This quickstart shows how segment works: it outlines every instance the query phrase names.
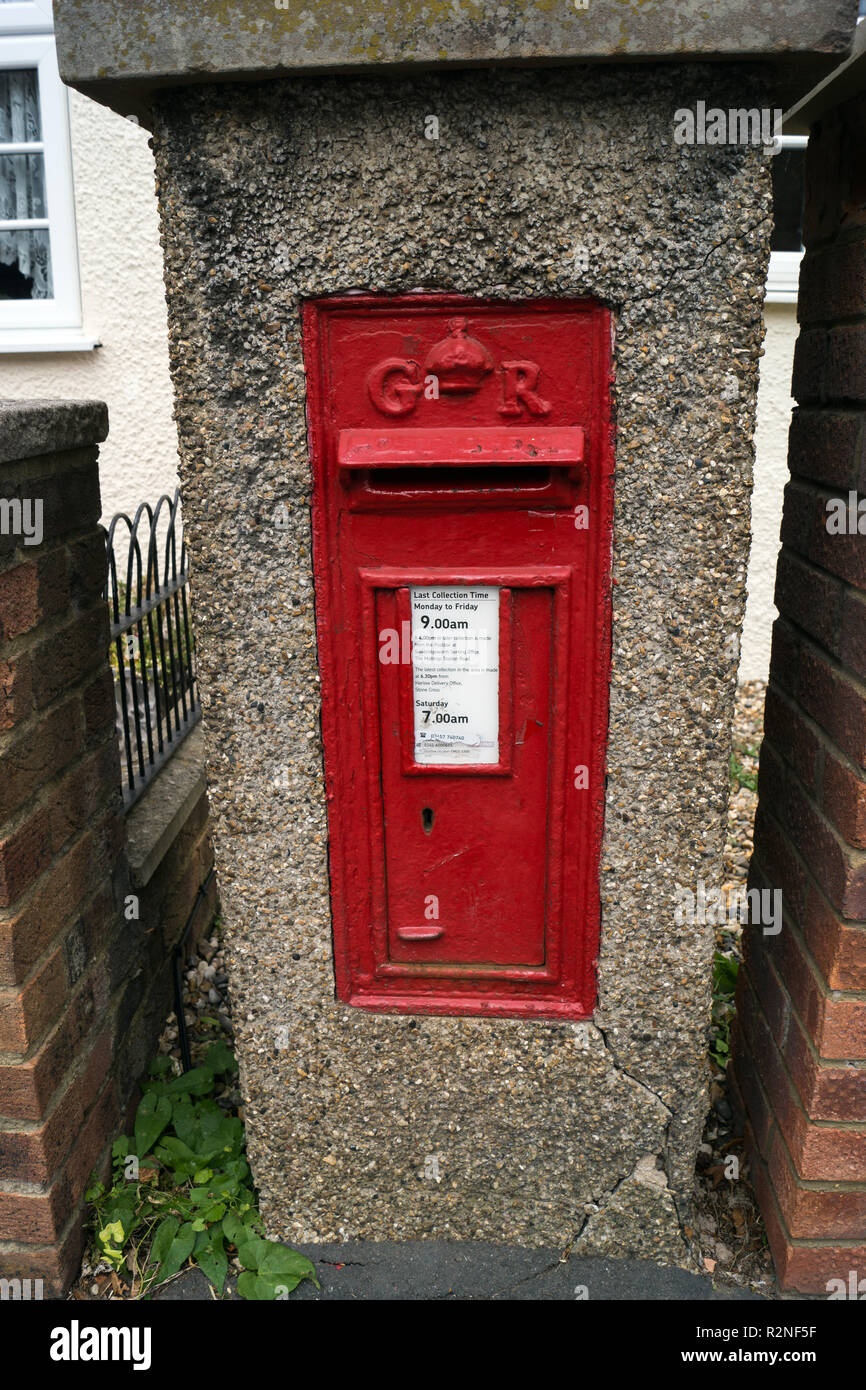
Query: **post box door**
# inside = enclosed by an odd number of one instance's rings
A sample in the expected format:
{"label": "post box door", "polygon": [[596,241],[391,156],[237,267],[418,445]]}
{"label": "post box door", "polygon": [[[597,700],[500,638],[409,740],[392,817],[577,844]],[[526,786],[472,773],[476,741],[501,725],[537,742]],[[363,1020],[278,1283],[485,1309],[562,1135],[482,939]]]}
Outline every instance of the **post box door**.
{"label": "post box door", "polygon": [[[388,960],[397,962],[544,966],[547,888],[546,855],[547,821],[538,808],[547,808],[550,759],[552,624],[552,590],[440,584],[412,588],[416,609],[430,607],[429,621],[456,625],[445,629],[440,651],[456,629],[458,644],[474,609],[496,609],[496,665],[500,688],[478,692],[488,707],[465,715],[449,693],[455,682],[431,682],[432,691],[415,718],[405,696],[419,666],[379,663]],[[460,762],[427,773],[414,759],[428,735],[463,733],[464,723],[435,723],[444,716],[455,720],[499,716],[499,689],[505,690],[505,719],[496,718],[498,746],[488,752],[498,768],[507,743],[510,763],[507,776],[469,776]],[[401,626],[408,604],[405,591],[380,592],[379,632]],[[463,748],[443,742],[440,757]]]}
{"label": "post box door", "polygon": [[361,1008],[586,1017],[593,1005],[606,701],[611,490],[609,322],[606,310],[591,304],[492,305],[418,294],[399,299],[349,297],[305,306],[305,338],[313,477],[314,554],[337,987],[340,997]]}

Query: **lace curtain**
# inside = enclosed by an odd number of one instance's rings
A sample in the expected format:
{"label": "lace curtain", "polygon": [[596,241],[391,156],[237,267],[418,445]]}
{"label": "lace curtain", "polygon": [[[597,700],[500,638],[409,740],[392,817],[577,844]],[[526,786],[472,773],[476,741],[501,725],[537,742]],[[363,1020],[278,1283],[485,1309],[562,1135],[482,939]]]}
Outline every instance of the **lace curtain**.
{"label": "lace curtain", "polygon": [[[43,154],[37,152],[32,154],[0,155],[0,219],[44,218],[47,214]],[[41,140],[38,81],[36,69],[14,69],[0,72],[0,143],[18,143]],[[33,282],[28,297],[35,299],[51,298],[53,293],[48,231],[39,229],[0,230],[0,261],[4,266],[17,268],[20,275]]]}

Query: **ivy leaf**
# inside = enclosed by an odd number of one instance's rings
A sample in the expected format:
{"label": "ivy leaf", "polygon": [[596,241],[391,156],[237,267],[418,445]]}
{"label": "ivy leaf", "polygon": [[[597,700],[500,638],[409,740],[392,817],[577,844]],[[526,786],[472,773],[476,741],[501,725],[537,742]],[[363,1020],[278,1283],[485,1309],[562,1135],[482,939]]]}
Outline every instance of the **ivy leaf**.
{"label": "ivy leaf", "polygon": [[196,1213],[192,1221],[193,1229],[199,1232],[203,1232],[212,1225],[221,1221],[226,1209],[225,1203],[219,1202]]}
{"label": "ivy leaf", "polygon": [[168,1094],[173,1095],[190,1094],[201,1095],[210,1090],[213,1083],[213,1076],[211,1071],[204,1067],[197,1067],[168,1082],[165,1089]]}
{"label": "ivy leaf", "polygon": [[167,1098],[154,1092],[148,1092],[142,1099],[137,1110],[134,1127],[136,1152],[139,1157],[146,1156],[171,1120],[171,1105]]}
{"label": "ivy leaf", "polygon": [[299,1252],[273,1241],[265,1241],[266,1249],[262,1255],[258,1267],[258,1274],[263,1275],[285,1276],[287,1279],[296,1277],[299,1283],[302,1278],[312,1278],[315,1283],[315,1267],[310,1260]]}
{"label": "ivy leaf", "polygon": [[104,1225],[119,1224],[122,1233],[119,1239],[122,1245],[138,1223],[135,1216],[136,1201],[132,1192],[127,1190],[116,1194],[111,1192],[109,1202],[104,1213]]}
{"label": "ivy leaf", "polygon": [[222,1230],[225,1237],[228,1241],[237,1247],[246,1241],[251,1233],[235,1211],[230,1211],[224,1218],[222,1224]]}
{"label": "ivy leaf", "polygon": [[188,1180],[200,1165],[197,1157],[184,1142],[172,1136],[166,1136],[160,1143],[156,1151],[157,1158],[173,1168],[175,1182],[179,1184]]}
{"label": "ivy leaf", "polygon": [[225,1200],[235,1197],[240,1193],[241,1187],[239,1182],[236,1178],[226,1175],[217,1175],[217,1177],[211,1180],[211,1186],[220,1199]]}
{"label": "ivy leaf", "polygon": [[271,1301],[285,1299],[302,1281],[302,1277],[295,1275],[242,1273],[238,1280],[238,1292],[246,1299],[258,1301]]}
{"label": "ivy leaf", "polygon": [[234,1073],[238,1071],[238,1064],[232,1052],[222,1040],[211,1045],[208,1051],[203,1065],[213,1075],[229,1072]]}
{"label": "ivy leaf", "polygon": [[159,1078],[150,1077],[142,1080],[141,1087],[143,1094],[155,1094],[160,1095],[165,1094],[166,1088],[163,1079]]}
{"label": "ivy leaf", "polygon": [[[122,1259],[122,1247],[125,1239],[122,1221],[117,1220],[107,1223],[98,1233],[98,1240],[105,1258],[113,1264],[119,1265]],[[113,1241],[118,1248],[114,1248]]]}
{"label": "ivy leaf", "polygon": [[179,1140],[185,1143],[192,1151],[196,1149],[199,1132],[195,1110],[188,1096],[183,1096],[174,1100],[172,1107],[172,1127]]}
{"label": "ivy leaf", "polygon": [[717,951],[714,955],[713,962],[713,984],[715,992],[722,995],[733,995],[736,989],[739,967],[739,963]]}
{"label": "ivy leaf", "polygon": [[196,1100],[194,1107],[195,1114],[205,1129],[214,1124],[220,1123],[225,1117],[224,1111],[212,1098],[204,1097]]}
{"label": "ivy leaf", "polygon": [[203,1187],[192,1187],[189,1194],[190,1199],[194,1205],[200,1206],[205,1205],[211,1205],[216,1200],[218,1195],[216,1185],[212,1183]]}
{"label": "ivy leaf", "polygon": [[226,1206],[224,1202],[218,1202],[199,1214],[209,1226],[221,1221],[226,1211]]}
{"label": "ivy leaf", "polygon": [[222,1247],[222,1234],[215,1231],[209,1244],[203,1246],[194,1252],[194,1258],[207,1277],[216,1288],[218,1293],[222,1294],[228,1269],[228,1262],[227,1257]]}
{"label": "ivy leaf", "polygon": [[173,1240],[180,1226],[180,1220],[174,1216],[168,1216],[161,1221],[158,1228],[151,1247],[150,1258],[157,1265],[161,1266],[166,1258]]}
{"label": "ivy leaf", "polygon": [[237,1286],[238,1292],[243,1298],[253,1301],[273,1301],[277,1296],[276,1285],[267,1278],[262,1278],[250,1272],[245,1272],[239,1276]]}
{"label": "ivy leaf", "polygon": [[160,1263],[160,1275],[163,1280],[169,1278],[178,1272],[192,1252],[196,1237],[196,1233],[193,1229],[191,1223],[187,1222],[180,1226],[179,1230],[172,1240],[164,1260]]}
{"label": "ivy leaf", "polygon": [[241,1264],[245,1269],[254,1271],[258,1269],[260,1262],[266,1251],[268,1245],[267,1241],[255,1235],[250,1234],[238,1247],[238,1258]]}

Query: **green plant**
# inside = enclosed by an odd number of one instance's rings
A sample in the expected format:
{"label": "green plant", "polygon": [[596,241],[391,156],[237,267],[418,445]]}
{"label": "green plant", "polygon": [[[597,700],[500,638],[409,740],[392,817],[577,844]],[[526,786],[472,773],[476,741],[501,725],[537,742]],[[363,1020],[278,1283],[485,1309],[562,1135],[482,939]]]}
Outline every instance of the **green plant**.
{"label": "green plant", "polygon": [[303,1255],[264,1237],[245,1151],[243,1121],[225,1113],[212,1097],[218,1078],[237,1071],[235,1058],[223,1042],[212,1044],[202,1065],[176,1077],[170,1059],[162,1056],[152,1064],[134,1122],[134,1135],[118,1137],[113,1146],[113,1174],[110,1188],[94,1178],[85,1196],[93,1211],[97,1255],[118,1272],[125,1265],[132,1275],[132,1297],[147,1297],[157,1284],[173,1277],[191,1258],[222,1294],[233,1250],[244,1270],[238,1281],[238,1292],[246,1299],[267,1300],[284,1297],[306,1278],[317,1284],[313,1264]]}
{"label": "green plant", "polygon": [[730,776],[732,783],[745,787],[753,791],[757,791],[758,780],[756,772],[749,771],[739,759],[738,752],[753,759],[758,757],[758,749],[742,746],[731,752],[729,763]]}
{"label": "green plant", "polygon": [[[116,680],[134,675],[137,682],[142,682],[147,672],[149,685],[159,681],[166,689],[166,699],[169,685],[173,688],[172,668],[176,668],[177,682],[185,682],[188,657],[195,652],[194,639],[187,606],[174,604],[172,599],[165,600],[118,637],[111,640],[109,647],[109,661]],[[122,620],[127,614],[127,588],[124,580],[116,579],[117,616]],[[115,592],[113,579],[109,582],[108,599],[111,621],[115,616]]]}
{"label": "green plant", "polygon": [[739,963],[734,959],[716,951],[713,960],[712,1017],[712,1038],[710,1053],[712,1059],[720,1069],[724,1070],[727,1064],[730,1048],[730,1031],[735,1012],[734,998],[739,968]]}

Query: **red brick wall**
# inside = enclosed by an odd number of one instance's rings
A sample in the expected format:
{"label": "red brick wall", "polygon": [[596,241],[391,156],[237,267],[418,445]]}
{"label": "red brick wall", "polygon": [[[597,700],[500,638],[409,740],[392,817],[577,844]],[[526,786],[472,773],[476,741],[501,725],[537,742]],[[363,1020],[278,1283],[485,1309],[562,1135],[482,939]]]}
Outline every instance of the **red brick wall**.
{"label": "red brick wall", "polygon": [[[43,1278],[45,1294],[62,1292],[77,1271],[82,1244],[83,1194],[91,1171],[105,1169],[111,1142],[121,1128],[172,1002],[171,954],[213,860],[203,793],[144,890],[129,877],[112,675],[108,662],[108,609],[102,597],[105,573],[96,445],[107,433],[104,405],[43,402],[0,406],[0,499],[39,498],[43,505],[43,542],[29,546],[20,535],[0,535],[0,1226],[0,1278]],[[197,935],[213,919],[214,883],[196,919]],[[127,920],[123,903],[130,892],[139,895],[139,920]]]}
{"label": "red brick wall", "polygon": [[[106,435],[105,408],[83,406],[60,421],[54,451],[4,462],[0,476],[1,495],[43,501],[43,541],[31,546],[15,535],[0,536],[0,729],[0,1117],[0,1276],[44,1276],[49,1290],[61,1285],[77,1260],[80,1238],[73,1215],[82,1184],[119,1120],[118,1103],[110,1077],[113,1039],[103,958],[117,921],[112,881],[124,841],[111,674],[107,662],[107,611],[101,596],[105,573],[104,544],[97,526],[100,511],[96,443]],[[10,421],[10,435],[24,421],[23,448],[34,447],[23,411]]]}
{"label": "red brick wall", "polygon": [[802,266],[793,390],[797,403],[789,440],[790,481],[786,493],[776,591],[777,609],[761,759],[751,886],[782,889],[784,918],[780,934],[768,935],[759,924],[745,929],[734,1073],[747,1118],[753,1173],[782,1286],[825,1295],[832,1279],[866,1278],[866,502],[861,532],[833,534],[828,529],[828,498],[866,498],[866,97],[830,113],[812,132],[807,161],[806,255]]}

